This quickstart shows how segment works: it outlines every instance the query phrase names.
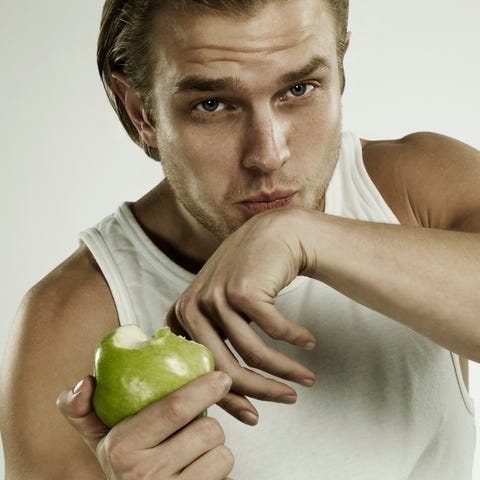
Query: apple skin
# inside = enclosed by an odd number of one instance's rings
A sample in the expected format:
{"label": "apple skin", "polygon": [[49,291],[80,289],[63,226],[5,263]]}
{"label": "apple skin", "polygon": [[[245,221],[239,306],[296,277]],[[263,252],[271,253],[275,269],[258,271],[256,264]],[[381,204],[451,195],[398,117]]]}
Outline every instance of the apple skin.
{"label": "apple skin", "polygon": [[95,354],[94,375],[96,379],[96,387],[93,398],[93,407],[100,419],[110,428],[128,416],[135,414],[151,403],[160,399],[180,388],[197,377],[214,370],[214,361],[212,353],[205,346],[173,334],[168,327],[160,328],[149,340],[137,324],[118,327],[101,340],[96,348]]}

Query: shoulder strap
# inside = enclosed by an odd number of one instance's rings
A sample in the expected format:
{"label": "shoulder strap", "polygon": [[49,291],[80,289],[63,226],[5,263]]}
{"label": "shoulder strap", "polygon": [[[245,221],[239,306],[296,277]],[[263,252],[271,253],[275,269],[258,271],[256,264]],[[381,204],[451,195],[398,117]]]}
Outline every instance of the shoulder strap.
{"label": "shoulder strap", "polygon": [[136,314],[122,275],[105,241],[95,226],[80,233],[80,240],[88,247],[95,259],[105,278],[113,296],[119,318],[120,324],[133,323],[137,323]]}

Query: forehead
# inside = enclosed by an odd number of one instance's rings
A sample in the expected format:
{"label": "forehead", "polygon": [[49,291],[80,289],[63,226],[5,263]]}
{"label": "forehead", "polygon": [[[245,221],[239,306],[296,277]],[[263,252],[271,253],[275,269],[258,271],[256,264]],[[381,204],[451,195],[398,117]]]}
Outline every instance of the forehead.
{"label": "forehead", "polygon": [[285,72],[301,67],[314,56],[329,58],[334,65],[336,58],[336,33],[333,15],[323,0],[278,0],[269,2],[252,16],[242,16],[200,13],[184,14],[168,10],[161,12],[156,20],[155,31],[153,39],[153,52],[156,63],[156,74],[165,82],[177,82],[184,76],[195,74],[219,76],[229,75],[247,77]]}

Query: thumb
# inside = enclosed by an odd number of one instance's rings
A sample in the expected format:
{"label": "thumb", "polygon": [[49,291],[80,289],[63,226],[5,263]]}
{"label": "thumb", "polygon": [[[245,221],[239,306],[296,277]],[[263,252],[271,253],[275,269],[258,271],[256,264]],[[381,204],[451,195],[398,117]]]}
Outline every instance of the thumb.
{"label": "thumb", "polygon": [[94,411],[91,402],[95,386],[95,380],[91,375],[80,381],[73,390],[67,390],[61,393],[57,399],[57,408],[69,422],[79,433],[85,442],[94,453],[100,440],[108,433],[109,429],[98,417]]}

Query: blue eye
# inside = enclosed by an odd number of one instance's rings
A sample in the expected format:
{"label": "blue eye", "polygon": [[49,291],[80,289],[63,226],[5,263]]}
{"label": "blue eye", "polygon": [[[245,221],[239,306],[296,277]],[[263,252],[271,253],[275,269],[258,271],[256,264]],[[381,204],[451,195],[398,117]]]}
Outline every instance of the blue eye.
{"label": "blue eye", "polygon": [[290,88],[283,99],[292,98],[298,98],[303,97],[311,93],[315,86],[311,84],[305,83],[301,83],[303,84],[297,84]]}
{"label": "blue eye", "polygon": [[298,97],[303,96],[307,91],[307,87],[309,87],[305,84],[297,84],[289,90],[292,95],[296,97]]}
{"label": "blue eye", "polygon": [[198,104],[196,108],[200,110],[208,113],[212,113],[218,110],[220,106],[224,105],[216,99],[208,99]]}

